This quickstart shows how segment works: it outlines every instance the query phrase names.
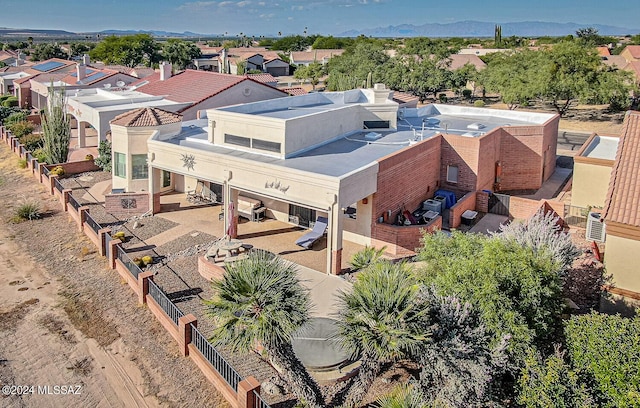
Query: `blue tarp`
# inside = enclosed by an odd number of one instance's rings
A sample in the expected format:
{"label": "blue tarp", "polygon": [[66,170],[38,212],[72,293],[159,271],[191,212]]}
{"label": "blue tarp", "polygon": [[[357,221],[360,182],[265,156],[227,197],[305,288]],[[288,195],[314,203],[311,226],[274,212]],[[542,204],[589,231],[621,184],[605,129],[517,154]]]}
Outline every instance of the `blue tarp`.
{"label": "blue tarp", "polygon": [[457,201],[455,193],[451,191],[445,190],[438,190],[435,192],[435,196],[441,196],[446,198],[445,204],[445,208],[451,208]]}

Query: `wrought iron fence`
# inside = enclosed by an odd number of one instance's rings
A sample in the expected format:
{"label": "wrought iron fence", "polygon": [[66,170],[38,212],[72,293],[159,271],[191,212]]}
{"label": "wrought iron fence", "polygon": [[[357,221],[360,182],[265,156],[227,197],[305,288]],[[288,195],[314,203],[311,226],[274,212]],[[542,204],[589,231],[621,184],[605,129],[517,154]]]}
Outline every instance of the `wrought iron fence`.
{"label": "wrought iron fence", "polygon": [[27,152],[26,154],[26,158],[27,162],[31,162],[32,159],[33,161],[33,156],[31,152]]}
{"label": "wrought iron fence", "polygon": [[588,208],[579,207],[568,205],[564,205],[564,216],[563,218],[569,225],[583,228],[587,228],[586,227],[588,212]]}
{"label": "wrought iron fence", "polygon": [[77,212],[81,206],[79,202],[74,198],[72,194],[69,194],[68,197],[68,202],[71,206]]}
{"label": "wrought iron fence", "polygon": [[269,405],[262,399],[260,394],[254,390],[253,389],[254,403],[254,407],[257,408],[271,408],[270,405]]}
{"label": "wrought iron fence", "polygon": [[20,146],[20,155],[23,156],[24,156],[26,152],[26,148],[24,146]]}
{"label": "wrought iron fence", "polygon": [[237,393],[238,385],[242,378],[232,366],[224,359],[210,342],[192,325],[191,327],[192,331],[191,341],[200,352],[207,360],[210,364],[225,380]]}
{"label": "wrought iron fence", "polygon": [[141,272],[142,273],[141,269],[132,261],[122,247],[118,245],[116,251],[117,259],[120,260],[129,271],[136,280]]}
{"label": "wrought iron fence", "polygon": [[105,256],[107,259],[111,259],[110,248],[110,244],[109,244],[112,240],[112,238],[110,234],[109,233],[105,233],[104,236],[104,250]]}
{"label": "wrought iron fence", "polygon": [[48,177],[50,173],[50,169],[45,166],[43,166],[43,170],[42,173],[46,176]]}
{"label": "wrought iron fence", "polygon": [[98,235],[98,231],[102,228],[98,222],[91,216],[89,212],[86,212],[85,221],[93,231]]}
{"label": "wrought iron fence", "polygon": [[156,284],[151,280],[149,280],[149,293],[156,302],[171,319],[177,327],[178,323],[178,319],[184,316],[183,312],[176,306]]}
{"label": "wrought iron fence", "polygon": [[54,181],[54,188],[61,193],[64,189],[64,187],[58,179],[59,178],[55,178]]}

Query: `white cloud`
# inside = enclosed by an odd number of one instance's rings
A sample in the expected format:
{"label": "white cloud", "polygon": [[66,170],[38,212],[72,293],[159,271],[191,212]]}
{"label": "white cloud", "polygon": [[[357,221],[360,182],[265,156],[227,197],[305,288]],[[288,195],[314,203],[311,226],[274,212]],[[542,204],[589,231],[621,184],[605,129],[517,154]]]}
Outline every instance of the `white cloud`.
{"label": "white cloud", "polygon": [[269,14],[261,14],[259,17],[263,19],[270,19],[276,16],[274,15],[276,14],[271,13]]}
{"label": "white cloud", "polygon": [[198,2],[188,2],[183,4],[178,7],[179,10],[200,10],[213,7],[217,5],[219,3],[215,1],[200,1]]}
{"label": "white cloud", "polygon": [[253,3],[250,1],[241,1],[237,3],[237,6],[240,7],[244,7]]}

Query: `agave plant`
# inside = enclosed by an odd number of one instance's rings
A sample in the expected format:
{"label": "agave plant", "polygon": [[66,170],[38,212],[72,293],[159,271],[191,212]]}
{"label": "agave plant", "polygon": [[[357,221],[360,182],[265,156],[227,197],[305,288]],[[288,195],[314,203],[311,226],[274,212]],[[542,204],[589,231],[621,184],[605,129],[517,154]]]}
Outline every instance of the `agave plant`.
{"label": "agave plant", "polygon": [[322,394],[317,384],[294,353],[292,345],[292,335],[309,320],[310,303],[308,295],[297,279],[295,266],[274,255],[264,251],[253,251],[247,258],[228,265],[223,279],[212,283],[217,296],[207,302],[209,314],[214,317],[218,327],[213,334],[212,341],[216,344],[228,346],[235,351],[250,351],[259,343],[269,358],[280,371],[281,375],[293,393],[310,407],[317,408],[324,406]]}
{"label": "agave plant", "polygon": [[355,270],[359,270],[363,269],[376,262],[379,261],[386,249],[386,246],[379,249],[374,248],[376,247],[365,246],[362,250],[354,254],[351,259],[350,264],[351,268]]}

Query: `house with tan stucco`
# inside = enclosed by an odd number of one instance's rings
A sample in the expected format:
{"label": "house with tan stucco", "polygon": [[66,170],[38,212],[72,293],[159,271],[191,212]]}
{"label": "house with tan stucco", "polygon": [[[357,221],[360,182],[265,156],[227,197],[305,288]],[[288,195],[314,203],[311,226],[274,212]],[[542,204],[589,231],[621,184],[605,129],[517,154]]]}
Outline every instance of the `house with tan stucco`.
{"label": "house with tan stucco", "polygon": [[378,84],[374,88],[309,94],[210,109],[197,120],[187,120],[178,113],[152,108],[142,108],[120,115],[111,121],[114,171],[111,184],[121,194],[137,194],[137,202],[147,197],[148,205],[141,205],[140,212],[161,212],[161,196],[170,191],[187,192],[202,184],[221,202],[226,231],[235,231],[239,216],[255,221],[264,217],[307,228],[320,216],[328,219],[325,270],[329,273],[340,273],[343,244],[347,242],[386,248],[393,256],[409,256],[418,246],[423,232],[442,228],[445,210],[450,215],[445,221],[459,224],[462,210],[476,208],[476,191],[498,188],[538,188],[554,171],[558,115],[435,104],[419,108],[401,107],[384,85]]}

